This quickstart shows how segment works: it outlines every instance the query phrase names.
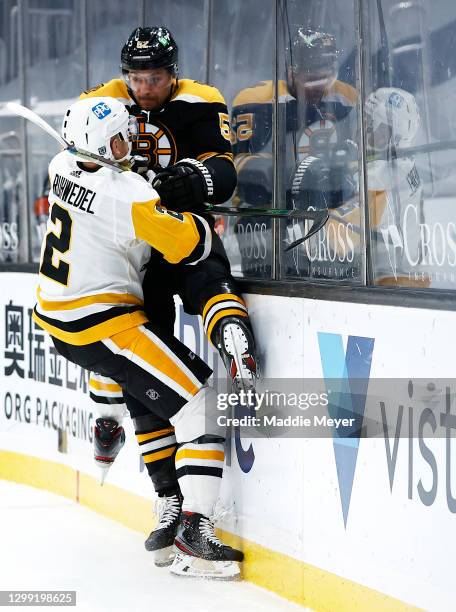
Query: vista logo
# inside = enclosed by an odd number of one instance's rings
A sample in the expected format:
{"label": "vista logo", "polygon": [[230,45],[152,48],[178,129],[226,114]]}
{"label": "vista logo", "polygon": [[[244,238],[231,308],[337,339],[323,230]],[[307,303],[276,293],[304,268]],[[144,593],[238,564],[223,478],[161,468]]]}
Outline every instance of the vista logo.
{"label": "vista logo", "polygon": [[344,524],[346,528],[356,466],[360,435],[363,421],[375,339],[366,337],[348,336],[346,352],[344,350],[342,335],[319,332],[318,337],[322,369],[329,400],[328,412],[331,418],[355,418],[355,427],[349,436],[342,437],[334,427],[333,432],[333,443]]}

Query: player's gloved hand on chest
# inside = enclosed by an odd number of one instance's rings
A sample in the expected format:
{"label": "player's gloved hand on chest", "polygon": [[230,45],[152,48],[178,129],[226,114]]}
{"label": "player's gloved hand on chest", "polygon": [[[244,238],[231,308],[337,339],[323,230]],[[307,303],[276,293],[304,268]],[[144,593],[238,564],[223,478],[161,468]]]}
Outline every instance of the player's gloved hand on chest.
{"label": "player's gloved hand on chest", "polygon": [[131,170],[136,173],[146,178],[147,179],[147,173],[149,169],[149,161],[147,157],[138,155],[133,155],[135,156],[131,156],[130,161]]}
{"label": "player's gloved hand on chest", "polygon": [[211,174],[204,164],[194,159],[183,159],[174,165],[169,167],[158,173],[153,180],[152,185],[157,191],[164,206],[178,212],[198,209],[203,210],[204,208],[203,204],[213,195],[213,184]]}

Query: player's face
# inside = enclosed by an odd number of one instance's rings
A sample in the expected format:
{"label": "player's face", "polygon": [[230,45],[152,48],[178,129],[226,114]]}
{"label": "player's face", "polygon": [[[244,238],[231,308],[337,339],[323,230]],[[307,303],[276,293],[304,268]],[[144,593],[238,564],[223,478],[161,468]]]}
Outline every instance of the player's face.
{"label": "player's face", "polygon": [[391,142],[391,128],[387,125],[383,123],[379,125],[374,129],[372,118],[368,116],[366,122],[366,127],[367,145],[368,149],[380,151],[386,150],[389,146]]}
{"label": "player's face", "polygon": [[111,146],[112,152],[115,159],[118,160],[125,158],[130,152],[129,142],[116,137],[112,140]]}
{"label": "player's face", "polygon": [[294,74],[294,79],[295,87],[298,99],[305,99],[311,102],[311,103],[320,98],[323,94],[333,83],[335,79],[335,73],[332,69],[332,67],[325,66],[323,67],[315,67],[300,71]]}
{"label": "player's face", "polygon": [[140,107],[145,110],[157,110],[161,108],[168,98],[171,92],[175,79],[164,67],[151,70],[146,70],[130,71],[125,75],[125,79],[129,88],[131,89]]}

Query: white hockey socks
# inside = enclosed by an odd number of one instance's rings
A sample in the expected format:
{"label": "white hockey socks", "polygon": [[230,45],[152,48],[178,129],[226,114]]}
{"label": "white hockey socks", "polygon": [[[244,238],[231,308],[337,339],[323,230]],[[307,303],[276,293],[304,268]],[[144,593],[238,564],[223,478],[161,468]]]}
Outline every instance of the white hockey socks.
{"label": "white hockey socks", "polygon": [[209,518],[213,513],[215,504],[218,499],[224,463],[224,444],[220,442],[196,443],[186,443],[179,447],[175,458],[177,475],[181,491],[184,499],[182,510],[199,513]]}

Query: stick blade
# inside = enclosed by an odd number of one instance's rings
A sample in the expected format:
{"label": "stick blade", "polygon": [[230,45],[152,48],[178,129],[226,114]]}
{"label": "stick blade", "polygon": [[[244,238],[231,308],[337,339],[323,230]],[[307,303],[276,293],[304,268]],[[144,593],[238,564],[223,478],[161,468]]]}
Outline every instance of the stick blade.
{"label": "stick blade", "polygon": [[7,108],[17,115],[30,121],[45,131],[56,140],[58,141],[63,148],[67,148],[68,144],[59,133],[38,115],[30,109],[18,103],[12,102],[8,102],[5,107]]}
{"label": "stick blade", "polygon": [[323,228],[329,218],[329,213],[327,209],[322,210],[314,211],[307,211],[309,214],[307,218],[313,220],[314,222],[312,226],[305,236],[300,238],[287,246],[284,250],[284,252],[288,252],[301,244],[307,240]]}

